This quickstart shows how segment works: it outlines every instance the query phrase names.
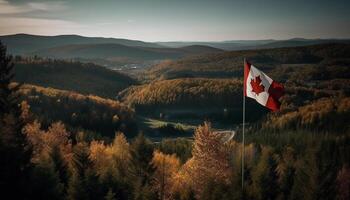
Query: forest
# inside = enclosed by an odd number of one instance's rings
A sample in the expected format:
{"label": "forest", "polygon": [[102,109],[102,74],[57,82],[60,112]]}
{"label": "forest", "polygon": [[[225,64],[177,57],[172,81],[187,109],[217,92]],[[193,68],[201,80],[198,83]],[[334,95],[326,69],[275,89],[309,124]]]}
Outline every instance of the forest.
{"label": "forest", "polygon": [[61,60],[37,57],[38,56],[31,57],[15,56],[13,60],[16,65],[15,72],[16,74],[15,81],[38,85],[41,86],[73,91],[88,95],[92,94],[108,98],[113,98],[120,91],[133,84],[137,84],[137,81],[125,75],[98,65],[91,63],[83,63],[70,60]]}
{"label": "forest", "polygon": [[[281,57],[284,61],[271,59],[271,63],[285,63],[280,67],[271,68],[268,73],[285,84],[286,94],[282,99],[281,111],[273,114],[251,101],[247,102],[248,123],[246,127],[246,140],[244,156],[242,152],[242,130],[239,123],[241,115],[236,118],[238,127],[236,136],[227,142],[208,120],[197,125],[192,138],[163,139],[158,142],[151,141],[137,126],[137,115],[148,113],[153,110],[161,111],[165,108],[184,109],[198,109],[211,108],[241,114],[242,96],[242,83],[238,78],[206,77],[191,78],[187,76],[160,80],[144,80],[142,85],[123,86],[124,90],[115,88],[109,93],[96,89],[86,90],[80,81],[75,86],[68,85],[60,87],[43,82],[45,77],[41,72],[56,66],[91,65],[71,63],[64,61],[30,61],[30,66],[38,65],[32,73],[41,79],[36,82],[22,81],[25,76],[19,71],[28,61],[17,60],[6,54],[6,47],[0,44],[0,190],[2,195],[17,199],[104,199],[108,200],[135,199],[139,200],[158,199],[200,200],[269,199],[350,199],[350,140],[349,123],[350,111],[348,61],[348,45],[338,45],[318,46],[278,49],[275,55],[271,49],[256,54],[255,61],[260,57],[265,63],[266,56]],[[228,56],[238,60],[242,52],[227,52],[215,55],[215,59]],[[101,72],[104,77],[115,74],[92,65],[94,73]],[[297,68],[293,66],[293,59],[311,60]],[[241,160],[243,155],[245,160],[244,189],[241,184],[242,179]],[[212,58],[205,57],[208,69]],[[305,51],[308,56],[298,55],[299,51]],[[329,59],[320,58],[321,55],[329,55]],[[223,65],[226,59],[216,62]],[[235,113],[228,120],[235,119]],[[248,50],[245,54],[255,54]],[[331,54],[332,49],[338,53]]]}

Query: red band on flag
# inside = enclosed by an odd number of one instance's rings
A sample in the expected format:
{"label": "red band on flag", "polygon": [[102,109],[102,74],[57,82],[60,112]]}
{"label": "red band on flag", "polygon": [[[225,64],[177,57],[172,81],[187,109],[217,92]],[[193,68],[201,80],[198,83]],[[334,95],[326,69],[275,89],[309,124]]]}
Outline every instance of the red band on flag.
{"label": "red band on flag", "polygon": [[266,106],[267,107],[273,111],[275,111],[279,110],[280,106],[279,98],[283,96],[284,94],[284,89],[283,85],[274,81],[273,81],[270,86],[268,91],[269,95],[269,97],[267,101]]}
{"label": "red band on flag", "polygon": [[247,96],[246,89],[247,86],[246,85],[248,77],[248,76],[250,69],[251,64],[247,61],[245,61],[244,66],[244,81],[243,86],[244,96]]}

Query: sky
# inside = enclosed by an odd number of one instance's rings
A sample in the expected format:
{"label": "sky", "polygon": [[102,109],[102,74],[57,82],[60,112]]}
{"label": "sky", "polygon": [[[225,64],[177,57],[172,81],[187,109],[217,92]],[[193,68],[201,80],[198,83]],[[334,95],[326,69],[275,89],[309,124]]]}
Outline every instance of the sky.
{"label": "sky", "polygon": [[278,39],[288,39],[297,37],[310,38],[350,38],[350,0],[344,0],[56,0],[0,0],[0,35],[23,33],[41,35],[50,35],[73,34],[88,36],[122,38],[149,41],[214,41],[237,40]]}

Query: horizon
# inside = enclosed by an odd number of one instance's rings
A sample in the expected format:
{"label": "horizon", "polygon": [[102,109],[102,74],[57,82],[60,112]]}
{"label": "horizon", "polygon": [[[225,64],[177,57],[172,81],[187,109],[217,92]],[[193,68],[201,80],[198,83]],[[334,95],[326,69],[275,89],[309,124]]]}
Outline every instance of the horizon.
{"label": "horizon", "polygon": [[350,22],[349,1],[339,0],[330,2],[325,0],[319,1],[313,0],[306,2],[300,0],[291,2],[283,2],[272,0],[262,2],[258,0],[244,1],[235,1],[223,0],[217,2],[193,0],[187,1],[171,1],[149,0],[137,1],[131,0],[126,2],[109,0],[101,2],[77,0],[73,2],[65,0],[32,0],[28,1],[20,0],[0,0],[0,35],[7,35],[23,33],[37,35],[44,35],[48,36],[73,34],[89,37],[119,38],[152,42],[214,42],[236,40],[267,40],[271,39],[282,40],[297,38],[314,39],[341,39],[350,38],[350,30],[348,26]]}
{"label": "horizon", "polygon": [[210,41],[196,40],[198,41],[193,40],[183,41],[178,40],[160,41],[147,41],[138,39],[122,38],[115,37],[95,36],[89,36],[77,34],[72,33],[72,34],[44,35],[37,34],[23,33],[15,33],[13,34],[0,34],[0,37],[12,36],[17,35],[26,35],[42,37],[47,37],[68,36],[74,36],[90,38],[95,38],[116,39],[121,39],[137,41],[153,43],[173,43],[171,42],[178,43],[189,43],[193,42],[194,43],[198,42],[207,43],[222,43],[234,41],[234,42],[243,41],[261,41],[268,40],[277,41],[298,40],[298,39],[303,40],[350,40],[350,36],[349,38],[311,38],[297,37],[282,39],[275,39],[271,38],[261,39],[244,39],[246,40],[238,39],[230,39],[224,40]]}

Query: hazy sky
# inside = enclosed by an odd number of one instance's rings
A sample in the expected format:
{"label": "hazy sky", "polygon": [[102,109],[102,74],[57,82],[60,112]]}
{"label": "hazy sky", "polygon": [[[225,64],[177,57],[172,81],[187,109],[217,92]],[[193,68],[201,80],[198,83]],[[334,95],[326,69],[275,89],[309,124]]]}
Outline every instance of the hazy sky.
{"label": "hazy sky", "polygon": [[149,41],[209,41],[259,39],[284,39],[296,37],[315,38],[350,38],[350,0],[241,0],[123,0],[62,0],[56,1],[52,0],[0,0],[0,35],[19,33],[26,33],[44,35],[75,34],[87,36],[97,36],[135,39]]}

